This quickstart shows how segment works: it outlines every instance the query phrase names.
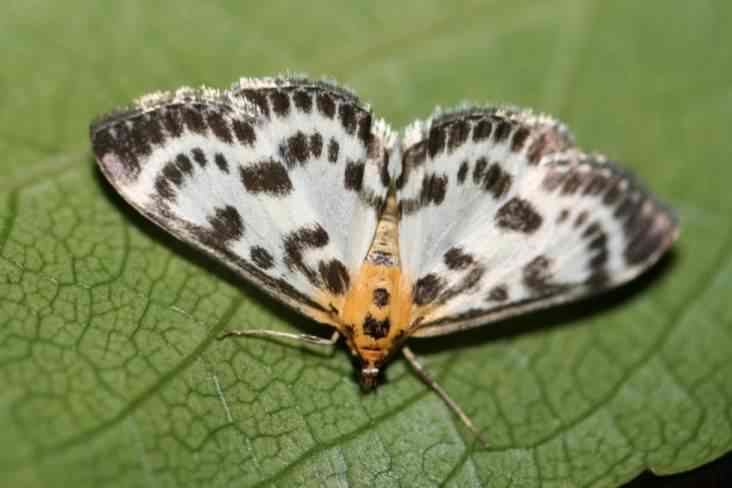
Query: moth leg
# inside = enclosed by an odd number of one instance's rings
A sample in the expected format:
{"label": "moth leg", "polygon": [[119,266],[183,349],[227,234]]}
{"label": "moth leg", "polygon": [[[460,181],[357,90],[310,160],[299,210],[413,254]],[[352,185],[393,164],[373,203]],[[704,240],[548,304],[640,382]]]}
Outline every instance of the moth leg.
{"label": "moth leg", "polygon": [[484,437],[481,433],[475,426],[471,420],[464,412],[458,404],[448,396],[447,392],[427,373],[422,365],[411,350],[406,346],[401,348],[403,354],[421,380],[434,390],[448,406],[477,437],[484,447],[487,447],[487,443]]}
{"label": "moth leg", "polygon": [[236,330],[228,331],[218,336],[219,340],[229,337],[250,336],[283,338],[313,344],[331,346],[337,342],[340,336],[336,329],[330,338],[324,338],[307,334],[299,334],[270,330],[255,329],[253,330]]}

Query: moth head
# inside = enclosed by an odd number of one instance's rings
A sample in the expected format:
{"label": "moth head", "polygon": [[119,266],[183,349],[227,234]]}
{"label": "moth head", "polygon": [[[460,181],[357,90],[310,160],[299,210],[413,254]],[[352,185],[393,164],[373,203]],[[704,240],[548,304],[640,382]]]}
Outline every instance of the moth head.
{"label": "moth head", "polygon": [[358,357],[361,364],[360,381],[361,387],[366,391],[373,389],[377,385],[381,369],[387,357],[386,351],[369,343],[366,347],[356,348],[353,352]]}
{"label": "moth head", "polygon": [[374,388],[378,383],[378,377],[380,372],[379,368],[372,365],[367,365],[362,368],[360,380],[362,388],[365,390],[370,390]]}

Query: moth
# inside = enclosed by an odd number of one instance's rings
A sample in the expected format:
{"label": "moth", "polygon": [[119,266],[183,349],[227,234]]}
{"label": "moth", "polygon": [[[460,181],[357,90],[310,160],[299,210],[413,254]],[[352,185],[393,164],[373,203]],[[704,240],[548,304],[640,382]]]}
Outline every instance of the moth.
{"label": "moth", "polygon": [[480,434],[466,414],[429,375],[405,343],[410,338],[432,337],[493,323],[509,317],[585,297],[630,281],[656,262],[679,235],[677,217],[612,160],[579,150],[568,128],[555,119],[513,107],[467,106],[412,123],[400,137],[350,91],[330,82],[287,76],[240,80],[227,90],[186,88],[143,96],[128,107],[100,117],[90,125],[91,142],[101,171],[121,196],[144,216],[179,239],[222,262],[246,280],[289,307],[333,330],[330,338],[258,329],[231,331],[223,336],[268,336],[332,346],[341,336],[361,364],[360,379],[366,389],[374,387],[386,362],[400,350],[416,372],[474,432]]}

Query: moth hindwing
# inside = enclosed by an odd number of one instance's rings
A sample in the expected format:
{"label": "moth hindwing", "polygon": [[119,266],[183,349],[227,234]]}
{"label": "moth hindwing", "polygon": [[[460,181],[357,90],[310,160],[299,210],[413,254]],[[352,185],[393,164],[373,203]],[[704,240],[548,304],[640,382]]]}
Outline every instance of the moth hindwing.
{"label": "moth hindwing", "polygon": [[411,125],[401,140],[351,92],[332,83],[293,77],[242,79],[229,90],[183,88],[142,97],[131,106],[97,119],[91,126],[92,146],[102,172],[124,199],[155,224],[221,262],[286,305],[336,330],[330,339],[286,332],[251,329],[224,334],[284,337],[319,344],[334,344],[341,334],[362,365],[362,385],[375,386],[382,366],[400,348],[418,375],[438,393],[472,430],[477,430],[457,404],[429,376],[405,343],[408,338],[450,333],[609,289],[631,280],[657,261],[679,234],[675,215],[628,174],[603,156],[580,151],[567,128],[554,119],[514,108],[474,107],[439,114]]}

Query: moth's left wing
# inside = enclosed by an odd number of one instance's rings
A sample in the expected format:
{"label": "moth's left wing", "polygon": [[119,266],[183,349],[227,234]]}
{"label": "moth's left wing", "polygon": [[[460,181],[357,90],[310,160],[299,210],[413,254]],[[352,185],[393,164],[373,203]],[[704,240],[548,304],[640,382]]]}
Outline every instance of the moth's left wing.
{"label": "moth's left wing", "polygon": [[103,173],[120,194],[143,215],[179,239],[207,253],[273,297],[320,322],[329,323],[336,302],[342,300],[371,243],[390,180],[386,149],[393,137],[384,123],[373,118],[370,109],[350,92],[331,83],[288,77],[256,79],[243,79],[228,90],[182,88],[173,93],[158,93],[144,97],[127,109],[99,118],[90,128],[94,151]]}
{"label": "moth's left wing", "polygon": [[550,118],[514,109],[466,109],[412,125],[404,140],[402,174],[397,180],[397,197],[401,210],[400,249],[403,271],[413,298],[413,336],[434,336],[472,327],[601,291],[631,280],[655,262],[677,237],[678,229],[674,215],[625,172],[602,156],[586,154],[575,148],[572,136],[562,124]]}

